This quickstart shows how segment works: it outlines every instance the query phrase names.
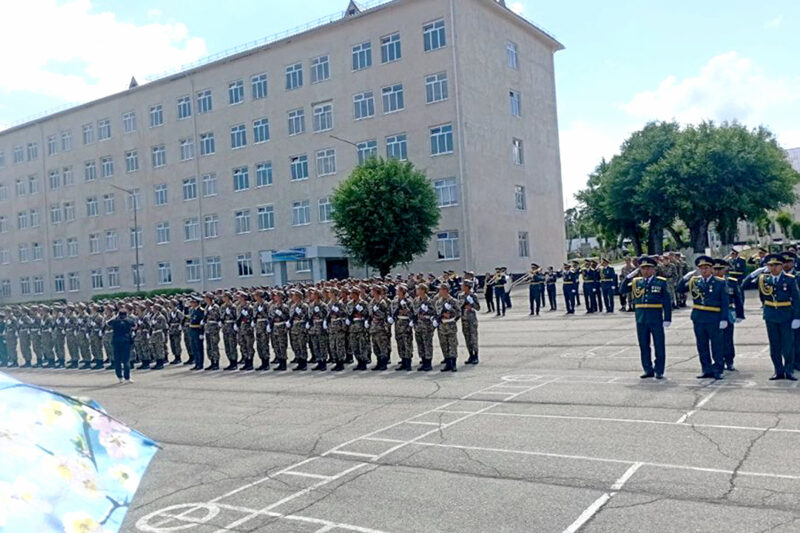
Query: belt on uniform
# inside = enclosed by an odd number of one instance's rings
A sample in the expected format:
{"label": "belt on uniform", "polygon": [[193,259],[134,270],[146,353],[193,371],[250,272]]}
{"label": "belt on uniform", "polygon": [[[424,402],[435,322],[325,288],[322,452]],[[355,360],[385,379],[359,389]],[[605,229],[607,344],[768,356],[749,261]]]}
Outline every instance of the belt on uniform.
{"label": "belt on uniform", "polygon": [[736,271],[729,271],[729,274],[732,275],[742,275],[743,273],[744,272]]}
{"label": "belt on uniform", "polygon": [[260,318],[255,321],[257,322],[264,322],[270,320],[267,318]]}
{"label": "belt on uniform", "polygon": [[192,324],[188,327],[195,329],[203,328],[202,327],[202,325],[198,325]]}
{"label": "belt on uniform", "polygon": [[344,319],[340,318],[334,318],[330,320],[332,321],[330,322],[338,322]]}
{"label": "belt on uniform", "polygon": [[406,316],[399,316],[398,319],[401,320],[410,320],[410,317]]}
{"label": "belt on uniform", "polygon": [[455,317],[450,319],[443,319],[442,322],[445,323],[451,323],[456,321]]}
{"label": "belt on uniform", "polygon": [[322,322],[323,322],[323,319],[313,319],[313,322],[317,323]]}
{"label": "belt on uniform", "polygon": [[793,304],[790,302],[782,302],[766,300],[763,302],[768,306],[777,308],[782,307],[789,307]]}
{"label": "belt on uniform", "polygon": [[234,323],[235,323],[235,320],[227,320],[223,322],[227,324]]}
{"label": "belt on uniform", "polygon": [[603,282],[612,282],[613,280],[614,279],[601,278],[600,281]]}
{"label": "belt on uniform", "polygon": [[720,312],[721,308],[719,307],[702,305],[700,304],[693,304],[693,310],[707,311],[714,312]]}
{"label": "belt on uniform", "polygon": [[217,321],[207,321],[206,324],[212,324],[217,325],[220,323]]}
{"label": "belt on uniform", "polygon": [[664,305],[660,304],[653,304],[639,303],[635,303],[635,307],[638,309],[662,309]]}
{"label": "belt on uniform", "polygon": [[365,319],[363,318],[355,318],[352,320],[357,321],[365,321]]}
{"label": "belt on uniform", "polygon": [[566,285],[570,285],[574,283],[570,281],[569,281],[564,281],[563,284]]}
{"label": "belt on uniform", "polygon": [[277,322],[272,325],[275,327],[282,326],[286,325],[286,324],[285,320],[284,322]]}
{"label": "belt on uniform", "polygon": [[533,282],[530,284],[535,285],[540,285],[544,283],[545,282]]}

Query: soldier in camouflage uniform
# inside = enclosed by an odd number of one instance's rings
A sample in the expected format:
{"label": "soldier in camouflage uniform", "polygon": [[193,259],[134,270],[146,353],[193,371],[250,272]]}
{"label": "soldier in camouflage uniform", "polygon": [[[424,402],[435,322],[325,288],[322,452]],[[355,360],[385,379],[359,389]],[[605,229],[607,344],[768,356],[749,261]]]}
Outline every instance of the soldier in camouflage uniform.
{"label": "soldier in camouflage uniform", "polygon": [[[8,362],[7,367],[18,367],[17,341],[17,334],[19,326],[19,321],[15,318],[14,314],[9,314],[5,319],[5,335],[7,355]],[[14,313],[18,312],[16,309]]]}
{"label": "soldier in camouflage uniform", "polygon": [[88,314],[86,304],[79,304],[78,319],[78,323],[80,334],[78,337],[78,344],[81,362],[79,368],[83,370],[91,368],[91,361],[92,359],[89,342],[90,329],[90,318]]}
{"label": "soldier in camouflage uniform", "polygon": [[44,307],[41,312],[40,327],[40,339],[41,353],[38,354],[39,362],[43,368],[55,368],[55,359],[53,349],[53,337],[54,319],[52,315],[52,310],[48,307]]}
{"label": "soldier in camouflage uniform", "polygon": [[236,370],[238,366],[238,345],[236,336],[238,328],[236,325],[236,309],[232,302],[230,294],[224,293],[222,297],[223,302],[220,309],[222,316],[222,333],[226,356],[229,361],[229,366],[224,370]]}
{"label": "soldier in camouflage uniform", "polygon": [[20,346],[20,350],[24,363],[22,368],[29,368],[32,366],[31,361],[32,357],[31,348],[31,328],[33,324],[33,320],[28,309],[24,309],[22,315],[18,321],[18,337]]}
{"label": "soldier in camouflage uniform", "polygon": [[66,319],[63,312],[63,308],[60,307],[55,310],[53,318],[52,345],[55,360],[54,365],[55,368],[65,368],[65,345]]}
{"label": "soldier in camouflage uniform", "polygon": [[76,308],[71,305],[68,308],[66,341],[70,356],[69,364],[67,366],[68,369],[77,369],[80,361],[80,338],[82,335],[81,327],[78,322],[79,318]]}
{"label": "soldier in camouflage uniform", "polygon": [[469,355],[466,364],[479,364],[478,318],[478,312],[480,309],[479,298],[472,292],[473,286],[472,282],[465,280],[462,284],[462,291],[459,295],[458,300],[462,324],[462,332]]}
{"label": "soldier in camouflage uniform", "polygon": [[395,338],[398,349],[398,354],[400,358],[400,364],[396,367],[395,371],[408,371],[412,370],[413,349],[413,302],[408,296],[408,286],[402,283],[396,287],[396,295],[391,305],[391,320],[394,324]]}
{"label": "soldier in camouflage uniform", "polygon": [[43,351],[41,343],[42,312],[40,307],[35,306],[30,327],[30,340],[33,353],[36,357],[36,361],[33,365],[33,367],[39,368],[43,366]]}
{"label": "soldier in camouflage uniform", "polygon": [[458,301],[450,295],[448,286],[440,286],[439,295],[435,303],[438,320],[438,334],[440,345],[444,358],[444,368],[440,371],[445,372],[449,371],[456,372],[457,368],[456,360],[457,360],[458,333],[457,324],[460,314]]}
{"label": "soldier in camouflage uniform", "polygon": [[349,317],[345,324],[349,326],[350,344],[355,358],[358,363],[354,370],[359,371],[367,370],[367,366],[370,361],[370,353],[368,332],[369,324],[369,307],[367,302],[361,298],[361,291],[355,286],[351,291],[351,298],[348,307],[348,313]]}
{"label": "soldier in camouflage uniform", "polygon": [[302,301],[302,296],[300,291],[293,288],[290,292],[291,305],[290,303],[290,319],[289,340],[298,365],[292,371],[303,371],[307,369],[308,356],[307,349],[307,344],[308,340],[307,331],[310,327],[308,320],[309,317],[307,304]]}
{"label": "soldier in camouflage uniform", "polygon": [[254,346],[254,329],[255,321],[252,308],[245,293],[241,292],[238,295],[238,300],[236,308],[236,324],[237,338],[244,365],[240,370],[247,371],[253,370]]}
{"label": "soldier in camouflage uniform", "polygon": [[375,367],[373,367],[372,371],[381,371],[386,370],[390,360],[391,328],[391,322],[395,321],[391,316],[391,307],[390,302],[385,299],[386,290],[382,285],[377,285],[372,288],[372,298],[370,302],[370,325],[369,330],[372,343],[373,351],[376,355],[377,362]]}
{"label": "soldier in camouflage uniform", "polygon": [[139,369],[144,370],[150,369],[151,361],[151,357],[149,349],[149,325],[145,310],[143,305],[139,304],[136,311],[136,315],[134,319],[135,323],[135,327],[134,346],[141,362]]}
{"label": "soldier in camouflage uniform", "polygon": [[257,352],[261,363],[257,370],[264,371],[269,370],[270,360],[270,337],[268,332],[269,316],[269,304],[264,300],[265,293],[261,290],[255,291],[255,302],[253,311],[255,319],[255,336]]}
{"label": "soldier in camouflage uniform", "polygon": [[[349,323],[349,312],[345,321],[344,331],[345,365],[354,363],[354,352],[352,344]],[[340,304],[346,313],[350,306],[351,291],[349,287],[344,287],[341,294]]]}
{"label": "soldier in camouflage uniform", "polygon": [[331,296],[328,306],[329,313],[328,318],[328,333],[330,353],[335,364],[331,371],[340,371],[344,370],[346,358],[346,335],[347,329],[346,322],[348,315],[346,305],[342,303],[339,297],[339,292],[336,288],[330,290]]}
{"label": "soldier in camouflage uniform", "polygon": [[184,320],[184,314],[178,307],[175,301],[169,301],[168,326],[168,332],[170,349],[173,358],[170,364],[173,365],[181,364],[182,360],[182,348],[181,344],[182,332],[182,327]]}
{"label": "soldier in camouflage uniform", "polygon": [[185,351],[189,355],[189,359],[182,364],[185,366],[190,365],[194,365],[194,361],[192,357],[190,334],[190,319],[189,315],[191,310],[187,302],[180,307],[183,315],[181,326],[182,335],[184,343]]}
{"label": "soldier in camouflage uniform", "polygon": [[158,370],[163,369],[167,356],[167,334],[169,327],[168,319],[162,306],[157,304],[153,307],[150,319],[150,349],[154,356],[156,363],[153,369]]}
{"label": "soldier in camouflage uniform", "polygon": [[277,365],[273,370],[276,371],[283,371],[287,370],[288,348],[288,322],[290,313],[290,309],[284,302],[284,296],[281,291],[275,290],[272,294],[272,302],[268,308],[269,326],[271,329],[271,336],[272,346],[275,353],[275,361]]}
{"label": "soldier in camouflage uniform", "polygon": [[328,316],[329,310],[327,305],[323,302],[317,289],[312,288],[308,290],[310,299],[308,306],[308,341],[311,352],[313,362],[317,365],[311,369],[314,371],[323,371],[327,369],[327,354],[323,344],[323,336],[328,328]]}
{"label": "soldier in camouflage uniform", "polygon": [[102,369],[104,360],[103,347],[103,331],[105,323],[103,317],[96,306],[91,306],[91,311],[89,329],[89,342],[93,360],[92,369]]}
{"label": "soldier in camouflage uniform", "polygon": [[220,353],[219,349],[221,318],[221,312],[219,307],[211,294],[206,294],[205,297],[206,308],[205,313],[205,325],[204,329],[207,354],[211,364],[204,370],[210,371],[219,370]]}
{"label": "soldier in camouflage uniform", "polygon": [[106,356],[106,363],[110,363],[108,369],[110,370],[114,368],[114,352],[112,340],[113,338],[113,331],[109,323],[109,322],[115,318],[114,308],[108,304],[105,308],[105,312],[103,316],[103,336],[102,341]]}
{"label": "soldier in camouflage uniform", "polygon": [[428,293],[429,289],[426,283],[419,283],[416,288],[417,296],[414,302],[414,329],[416,342],[421,363],[417,371],[432,371],[433,343],[433,334],[435,327],[438,322],[436,317],[437,315],[434,303],[430,298]]}

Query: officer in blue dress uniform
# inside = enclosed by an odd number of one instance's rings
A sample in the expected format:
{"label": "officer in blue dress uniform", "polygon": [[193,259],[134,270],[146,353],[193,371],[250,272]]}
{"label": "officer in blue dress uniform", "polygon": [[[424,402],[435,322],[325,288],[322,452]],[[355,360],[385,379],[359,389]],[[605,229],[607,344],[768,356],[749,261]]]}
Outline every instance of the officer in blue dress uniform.
{"label": "officer in blue dress uniform", "polygon": [[725,280],[729,304],[729,326],[723,330],[723,354],[725,369],[729,371],[735,371],[734,362],[735,354],[734,331],[734,324],[740,322],[745,319],[744,310],[744,302],[739,278],[732,275],[729,270],[730,266],[729,262],[723,259],[714,259],[713,264],[714,276],[719,277]]}
{"label": "officer in blue dress uniform", "polygon": [[528,275],[529,277],[529,292],[530,314],[532,316],[538,316],[540,312],[540,309],[543,304],[543,300],[545,277],[540,268],[536,263],[531,263],[531,270]]}
{"label": "officer in blue dress uniform", "polygon": [[607,313],[614,313],[614,296],[617,291],[617,276],[613,267],[609,265],[609,261],[605,258],[601,258],[601,268],[599,272],[600,276],[599,280],[602,297],[602,301],[605,307]]}
{"label": "officer in blue dress uniform", "polygon": [[721,379],[724,370],[723,339],[722,333],[729,325],[729,303],[726,280],[713,276],[713,258],[701,254],[695,261],[697,269],[683,277],[676,287],[676,291],[682,293],[689,292],[693,300],[692,312],[691,316],[702,372],[698,379],[710,378]]}
{"label": "officer in blue dress uniform", "polygon": [[743,280],[746,273],[746,264],[745,260],[740,257],[738,251],[733,248],[730,253],[730,260],[729,262],[730,266],[728,273],[730,277],[739,280]]}
{"label": "officer in blue dress uniform", "polygon": [[586,303],[586,313],[591,314],[597,312],[597,282],[598,278],[595,266],[591,260],[587,260],[581,273],[583,281],[583,290],[584,300]]}
{"label": "officer in blue dress uniform", "polygon": [[795,276],[783,272],[783,258],[778,254],[768,254],[764,259],[766,270],[760,272],[755,276],[749,276],[743,288],[757,286],[761,300],[764,304],[763,315],[769,340],[770,354],[775,371],[770,380],[786,379],[796,381],[794,375],[793,330],[800,328],[800,294]]}
{"label": "officer in blue dress uniform", "polygon": [[575,301],[578,290],[578,273],[572,270],[572,265],[565,262],[562,276],[563,280],[563,291],[565,302],[566,314],[575,314]]}
{"label": "officer in blue dress uniform", "polygon": [[[669,327],[671,323],[671,299],[667,289],[667,279],[655,275],[657,261],[651,257],[644,256],[639,259],[639,267],[628,275],[623,281],[619,291],[624,294],[630,293],[630,301],[635,304],[635,317],[638,341],[640,349],[641,362],[644,372],[640,377],[644,379],[654,377],[658,379],[663,379],[666,358],[665,339],[664,329]],[[655,357],[655,365],[651,353],[651,340],[654,347]]]}
{"label": "officer in blue dress uniform", "polygon": [[[792,251],[787,251],[782,254],[784,263],[783,268],[784,273],[795,277],[795,283],[798,283],[797,274],[797,254]],[[800,329],[793,330],[793,344],[794,366],[794,370],[800,370]],[[798,289],[800,290],[800,285],[798,285]]]}

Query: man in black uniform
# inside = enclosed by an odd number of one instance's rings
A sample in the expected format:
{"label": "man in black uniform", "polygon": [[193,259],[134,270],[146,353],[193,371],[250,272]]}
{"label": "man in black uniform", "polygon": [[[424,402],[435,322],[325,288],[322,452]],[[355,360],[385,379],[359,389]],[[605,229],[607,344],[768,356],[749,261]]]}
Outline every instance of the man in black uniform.
{"label": "man in black uniform", "polygon": [[108,326],[112,329],[112,333],[113,361],[116,375],[119,383],[127,382],[128,383],[132,382],[130,376],[131,364],[130,366],[131,348],[134,342],[131,335],[134,325],[134,321],[128,317],[128,311],[127,307],[122,307],[116,317],[108,322]]}
{"label": "man in black uniform", "polygon": [[564,263],[564,270],[562,275],[563,279],[563,288],[566,310],[566,314],[575,314],[576,297],[578,290],[577,286],[579,273],[572,271],[572,265],[568,263]]}
{"label": "man in black uniform", "polygon": [[6,342],[5,331],[6,328],[5,315],[3,311],[0,311],[0,368],[6,367],[8,363],[8,354],[6,346]]}
{"label": "man in black uniform", "polygon": [[557,311],[556,286],[557,278],[561,276],[561,272],[556,272],[552,266],[549,266],[545,278],[546,291],[550,307],[550,311]]}
{"label": "man in black uniform", "polygon": [[201,299],[193,297],[190,301],[189,320],[189,328],[190,354],[194,363],[192,370],[204,370],[205,356],[203,342],[203,332],[205,315],[204,310],[199,306]]}

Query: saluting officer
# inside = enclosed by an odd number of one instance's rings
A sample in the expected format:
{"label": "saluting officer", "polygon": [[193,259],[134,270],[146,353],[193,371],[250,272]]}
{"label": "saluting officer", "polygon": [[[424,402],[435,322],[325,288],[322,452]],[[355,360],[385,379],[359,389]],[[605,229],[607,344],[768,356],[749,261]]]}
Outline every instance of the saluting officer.
{"label": "saluting officer", "polygon": [[563,266],[564,270],[562,275],[563,279],[563,290],[566,310],[566,314],[574,314],[575,312],[576,295],[578,294],[578,279],[579,273],[572,271],[572,265],[566,262]]}
{"label": "saluting officer", "polygon": [[726,371],[735,371],[734,362],[735,354],[734,331],[734,324],[742,321],[745,317],[742,293],[739,278],[730,275],[728,270],[729,264],[725,259],[714,259],[714,275],[725,280],[729,303],[729,326],[723,330],[723,354]]}
{"label": "saluting officer", "polygon": [[614,296],[618,289],[617,286],[617,278],[616,273],[613,267],[609,265],[608,259],[602,257],[601,261],[600,278],[600,286],[603,304],[607,313],[614,313]]}
{"label": "saluting officer", "polygon": [[730,267],[728,272],[729,276],[735,279],[740,280],[744,278],[746,271],[746,264],[745,260],[740,257],[738,251],[733,248],[730,253],[730,259],[729,263]]}

